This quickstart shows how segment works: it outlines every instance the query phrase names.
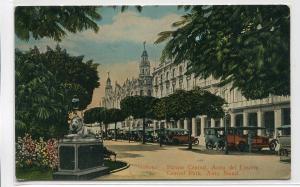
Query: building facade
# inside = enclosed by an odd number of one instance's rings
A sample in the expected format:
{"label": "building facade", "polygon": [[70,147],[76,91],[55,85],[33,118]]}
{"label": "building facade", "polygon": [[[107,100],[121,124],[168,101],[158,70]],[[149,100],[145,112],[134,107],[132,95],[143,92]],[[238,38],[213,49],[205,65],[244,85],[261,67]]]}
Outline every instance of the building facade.
{"label": "building facade", "polygon": [[[228,108],[225,109],[228,114],[229,118],[227,118],[226,122],[222,119],[210,119],[205,116],[196,116],[191,119],[192,127],[192,135],[198,137],[199,137],[201,144],[204,140],[204,127],[222,127],[226,124],[231,127],[244,126],[250,126],[265,127],[266,130],[257,132],[260,135],[276,136],[277,134],[276,128],[282,125],[290,125],[290,96],[270,96],[267,98],[255,100],[247,100],[238,89],[231,89],[231,84],[221,87],[218,86],[219,81],[210,77],[206,79],[202,79],[193,75],[185,75],[187,68],[187,63],[185,62],[177,65],[169,61],[167,61],[154,68],[153,73],[153,96],[160,98],[173,93],[177,89],[191,90],[192,88],[199,87],[205,89],[216,95],[223,97],[228,104]],[[170,127],[183,128],[188,129],[188,123],[187,119],[183,119],[176,122],[168,123],[167,126]],[[160,123],[155,121],[154,128],[159,128]]]}
{"label": "building facade", "polygon": [[152,90],[153,86],[152,85],[151,64],[148,58],[148,54],[145,47],[145,41],[144,44],[144,49],[142,53],[140,62],[139,63],[139,76],[130,80],[128,79],[121,85],[116,82],[113,88],[112,83],[108,72],[108,76],[105,87],[105,95],[102,99],[101,105],[104,107],[109,108],[120,108],[120,104],[121,100],[127,96],[141,95],[142,96],[152,96]]}
{"label": "building facade", "polygon": [[[229,116],[225,122],[223,119],[211,119],[206,116],[196,116],[191,119],[183,119],[176,121],[169,122],[159,121],[154,121],[150,126],[157,130],[163,123],[165,127],[179,128],[188,129],[189,120],[191,120],[192,126],[192,136],[199,137],[200,143],[204,144],[204,128],[209,127],[224,127],[225,124],[232,127],[245,127],[250,126],[265,127],[267,130],[259,130],[257,135],[266,135],[272,137],[277,136],[276,128],[285,125],[290,125],[290,96],[270,96],[267,98],[255,100],[247,100],[238,89],[232,89],[230,84],[226,85],[222,87],[218,86],[219,81],[211,77],[204,79],[194,76],[194,74],[186,75],[187,67],[187,63],[175,64],[171,61],[160,63],[158,67],[154,67],[151,74],[151,66],[144,42],[144,47],[139,64],[139,76],[131,80],[127,79],[121,86],[116,82],[113,88],[109,73],[105,87],[105,95],[102,99],[102,106],[108,108],[120,108],[120,101],[127,96],[142,95],[146,95],[161,98],[171,94],[178,89],[191,90],[197,87],[207,90],[216,95],[220,96],[225,99],[229,106],[225,110]],[[141,121],[137,119],[130,122],[128,120],[122,123],[124,128],[133,128],[142,126]]]}

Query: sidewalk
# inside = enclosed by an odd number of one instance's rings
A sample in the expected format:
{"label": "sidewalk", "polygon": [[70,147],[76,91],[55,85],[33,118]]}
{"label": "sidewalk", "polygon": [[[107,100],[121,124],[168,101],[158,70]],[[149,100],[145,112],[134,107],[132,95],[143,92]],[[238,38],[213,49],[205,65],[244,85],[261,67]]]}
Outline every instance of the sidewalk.
{"label": "sidewalk", "polygon": [[97,178],[96,180],[110,180],[121,179],[125,180],[160,179],[288,179],[290,175],[290,164],[280,162],[278,156],[253,153],[249,154],[245,153],[239,153],[235,152],[225,155],[221,152],[213,151],[206,151],[203,146],[194,146],[194,150],[187,150],[187,146],[163,146],[161,147],[157,144],[149,144],[143,145],[136,142],[129,143],[124,141],[107,141],[103,143],[110,149],[117,153],[117,159],[123,160],[129,163],[131,165],[128,169],[115,173]]}

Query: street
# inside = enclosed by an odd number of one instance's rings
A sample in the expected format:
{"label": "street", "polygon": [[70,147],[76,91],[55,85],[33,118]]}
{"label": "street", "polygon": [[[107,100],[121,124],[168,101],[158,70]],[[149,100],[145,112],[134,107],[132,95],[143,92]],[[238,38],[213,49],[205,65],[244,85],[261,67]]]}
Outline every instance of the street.
{"label": "street", "polygon": [[193,146],[193,150],[187,150],[187,146],[166,146],[161,147],[157,144],[150,144],[142,145],[141,143],[135,142],[127,143],[129,142],[120,140],[118,141],[105,141],[104,143],[107,148],[117,153],[117,159],[120,160],[125,161],[130,164],[130,167],[124,170],[94,179],[97,180],[113,180],[117,179],[128,180],[163,179],[288,179],[290,176],[290,163],[280,162],[278,156],[268,153],[247,153],[231,152],[225,156],[223,152],[213,151],[208,151],[202,146]]}

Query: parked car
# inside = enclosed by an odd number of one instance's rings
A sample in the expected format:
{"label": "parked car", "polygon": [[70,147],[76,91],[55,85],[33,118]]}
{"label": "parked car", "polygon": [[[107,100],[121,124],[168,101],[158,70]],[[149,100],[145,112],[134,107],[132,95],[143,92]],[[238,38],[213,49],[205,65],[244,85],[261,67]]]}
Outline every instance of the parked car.
{"label": "parked car", "polygon": [[[164,131],[165,135],[164,142],[168,144],[176,144],[174,145],[183,144],[188,144],[189,142],[189,131],[185,129],[175,128],[168,128],[164,129]],[[199,143],[199,139],[192,136],[191,137],[192,144],[198,145]]]}
{"label": "parked car", "polygon": [[290,159],[291,151],[291,129],[290,125],[285,125],[278,128],[277,127],[278,132],[278,136],[277,137],[279,145],[279,154],[281,158],[280,159],[282,160],[288,158]]}
{"label": "parked car", "polygon": [[218,150],[223,150],[225,146],[225,137],[224,132],[225,128],[223,127],[212,127],[210,128],[206,128],[204,129],[205,137],[205,141],[206,149],[212,149],[216,148]]}
{"label": "parked car", "polygon": [[253,149],[260,150],[263,148],[270,148],[269,138],[265,136],[258,136],[257,133],[258,130],[265,130],[265,128],[259,127],[249,126],[247,127],[232,127],[228,128],[228,132],[226,137],[229,149],[230,148],[234,148],[239,150],[240,151],[245,151],[249,149],[249,141],[251,141],[251,148]]}

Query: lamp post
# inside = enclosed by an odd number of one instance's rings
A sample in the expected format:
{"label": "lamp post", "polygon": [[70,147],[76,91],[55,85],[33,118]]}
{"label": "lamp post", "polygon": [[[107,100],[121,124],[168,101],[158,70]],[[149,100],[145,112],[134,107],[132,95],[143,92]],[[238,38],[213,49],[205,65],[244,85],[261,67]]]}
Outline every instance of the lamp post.
{"label": "lamp post", "polygon": [[224,136],[225,138],[224,137],[225,145],[225,154],[228,154],[228,143],[227,139],[228,131],[227,119],[228,115],[228,105],[227,102],[224,106],[225,113],[224,120],[224,129],[225,127],[224,132]]}
{"label": "lamp post", "polygon": [[80,101],[77,95],[74,95],[72,99],[72,110],[75,111],[79,109],[79,101]]}

